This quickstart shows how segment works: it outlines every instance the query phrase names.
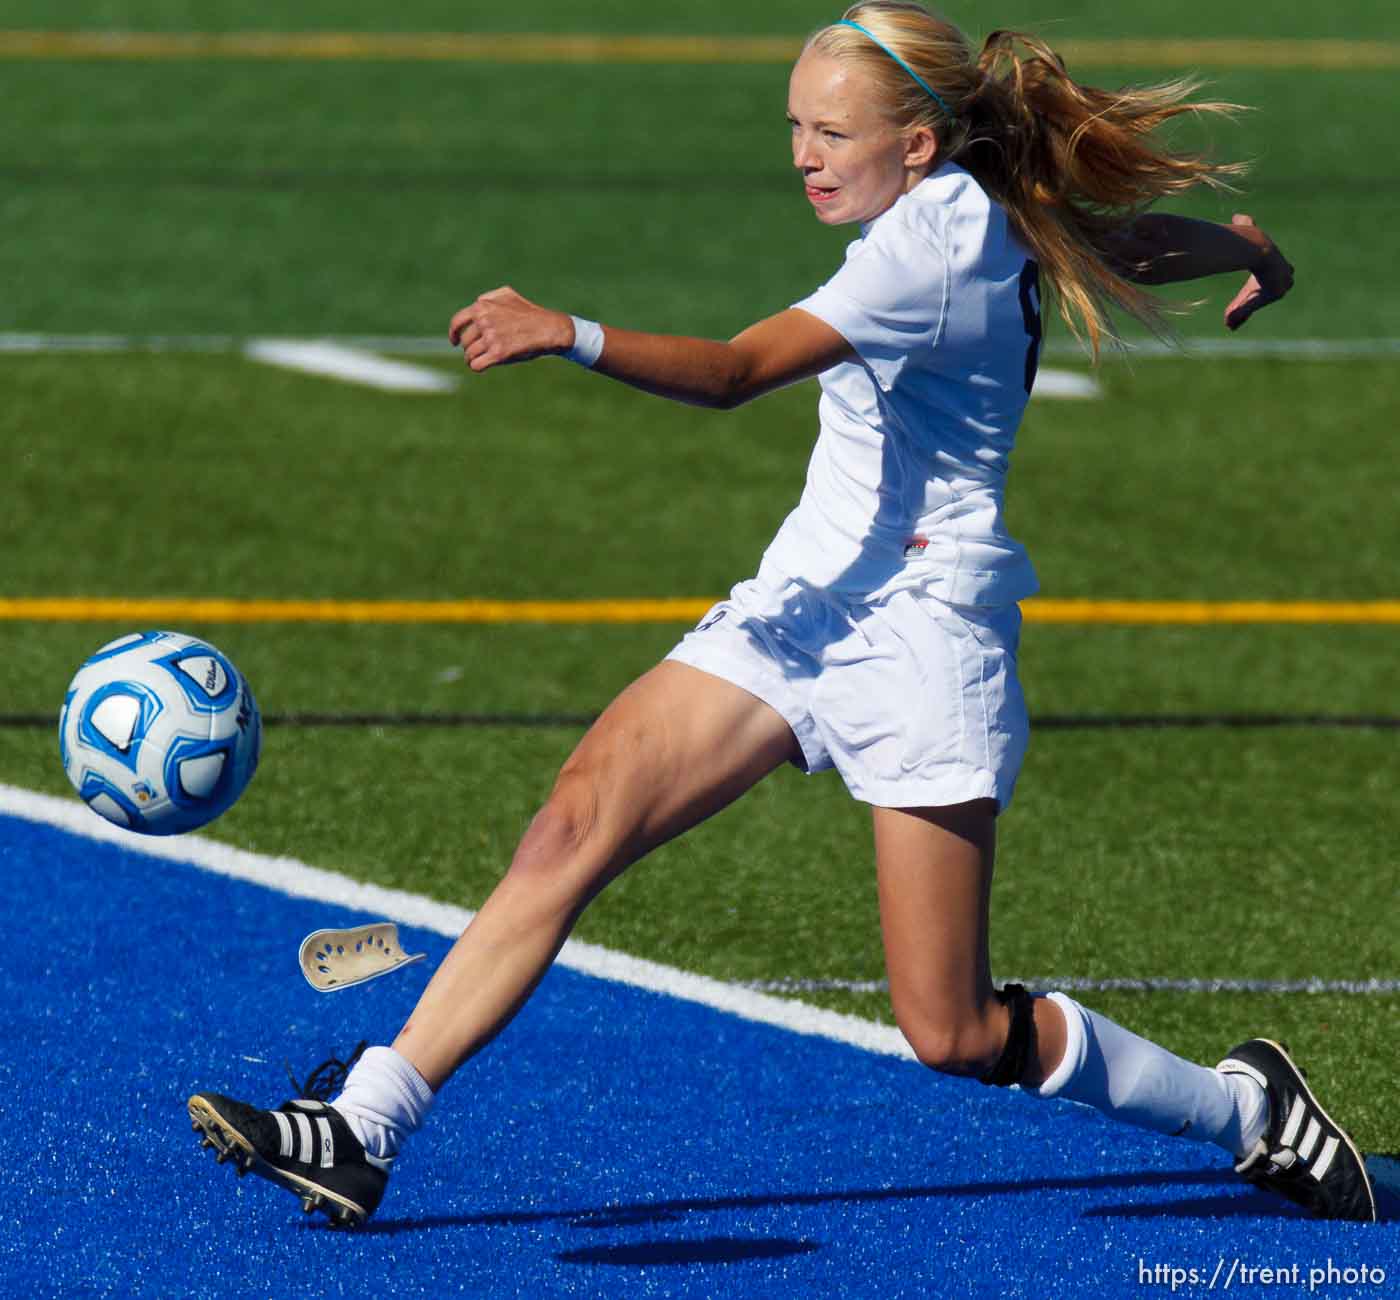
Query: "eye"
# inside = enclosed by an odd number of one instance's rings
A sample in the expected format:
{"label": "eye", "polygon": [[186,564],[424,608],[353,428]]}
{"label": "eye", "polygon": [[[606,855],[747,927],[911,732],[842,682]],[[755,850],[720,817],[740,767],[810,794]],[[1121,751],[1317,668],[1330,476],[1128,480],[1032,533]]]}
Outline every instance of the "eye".
{"label": "eye", "polygon": [[824,129],[822,133],[824,137],[830,140],[844,140],[846,137],[840,133],[829,129]]}

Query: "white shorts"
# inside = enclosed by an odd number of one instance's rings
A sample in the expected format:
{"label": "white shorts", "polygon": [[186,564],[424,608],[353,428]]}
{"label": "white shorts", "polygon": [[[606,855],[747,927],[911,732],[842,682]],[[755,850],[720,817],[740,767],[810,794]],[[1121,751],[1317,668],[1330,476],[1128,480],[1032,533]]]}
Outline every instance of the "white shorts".
{"label": "white shorts", "polygon": [[934,807],[992,797],[1002,810],[1008,806],[1028,742],[1028,717],[1015,666],[1021,618],[1017,605],[988,609],[947,605],[921,592],[903,590],[872,604],[855,603],[799,583],[765,566],[756,578],[737,584],[667,656],[733,683],[767,703],[787,721],[799,742],[808,773],[835,766],[854,798],[883,807]]}

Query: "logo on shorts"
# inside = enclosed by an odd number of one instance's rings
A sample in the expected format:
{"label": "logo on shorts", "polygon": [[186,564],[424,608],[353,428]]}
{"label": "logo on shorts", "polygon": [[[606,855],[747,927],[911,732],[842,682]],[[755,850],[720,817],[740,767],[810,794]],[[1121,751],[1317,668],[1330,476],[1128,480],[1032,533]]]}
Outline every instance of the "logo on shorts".
{"label": "logo on shorts", "polygon": [[694,629],[697,632],[703,632],[714,626],[725,617],[728,611],[722,608],[709,613]]}
{"label": "logo on shorts", "polygon": [[921,536],[915,536],[906,543],[903,554],[905,559],[917,558],[923,555],[929,544],[929,540]]}

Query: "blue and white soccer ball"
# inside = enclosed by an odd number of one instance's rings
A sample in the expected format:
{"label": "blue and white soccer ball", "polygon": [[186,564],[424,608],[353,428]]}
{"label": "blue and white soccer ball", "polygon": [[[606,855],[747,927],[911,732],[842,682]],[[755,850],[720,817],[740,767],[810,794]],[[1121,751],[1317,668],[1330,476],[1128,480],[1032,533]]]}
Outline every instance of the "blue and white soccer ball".
{"label": "blue and white soccer ball", "polygon": [[102,817],[126,829],[158,836],[199,828],[224,812],[239,798],[254,773],[260,754],[261,719],[248,683],[228,659],[204,640],[168,631],[150,631],[126,635],[102,647],[79,668],[66,693],[59,723],[60,752],[67,776],[83,800]]}

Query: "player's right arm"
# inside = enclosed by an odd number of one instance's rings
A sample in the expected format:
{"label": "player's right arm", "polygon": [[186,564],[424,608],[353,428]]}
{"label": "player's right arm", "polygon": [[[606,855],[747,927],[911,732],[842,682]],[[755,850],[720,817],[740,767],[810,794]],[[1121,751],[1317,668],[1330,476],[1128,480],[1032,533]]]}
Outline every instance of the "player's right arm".
{"label": "player's right arm", "polygon": [[1248,280],[1225,310],[1225,324],[1232,330],[1238,329],[1256,310],[1282,298],[1293,287],[1293,268],[1269,236],[1246,214],[1237,214],[1229,225],[1164,213],[1146,213],[1119,229],[1107,242],[1103,250],[1114,270],[1128,279],[1141,284],[1157,285],[1197,279],[1223,273],[1248,272]]}
{"label": "player's right arm", "polygon": [[[813,315],[799,309],[789,309],[752,325],[728,342],[605,328],[603,351],[592,369],[646,392],[685,403],[728,410],[771,391],[815,375],[857,355],[841,334]],[[486,293],[453,317],[449,336],[473,372],[480,373],[497,366],[565,353],[574,345],[574,325],[569,315],[538,306],[507,287]]]}

